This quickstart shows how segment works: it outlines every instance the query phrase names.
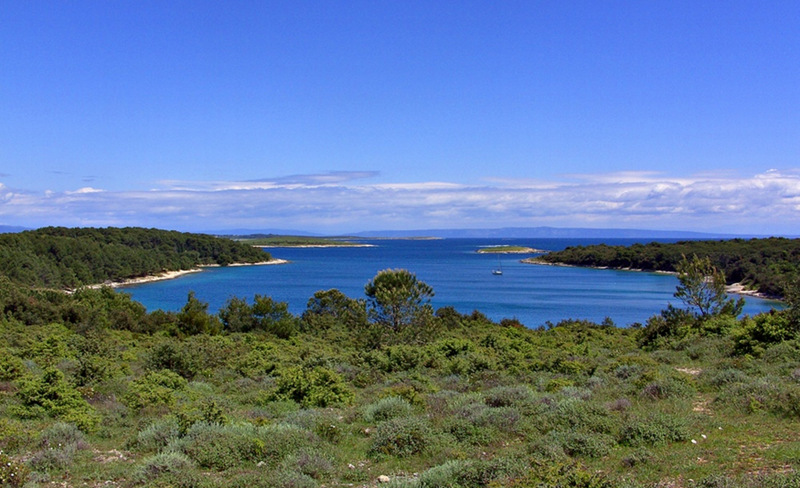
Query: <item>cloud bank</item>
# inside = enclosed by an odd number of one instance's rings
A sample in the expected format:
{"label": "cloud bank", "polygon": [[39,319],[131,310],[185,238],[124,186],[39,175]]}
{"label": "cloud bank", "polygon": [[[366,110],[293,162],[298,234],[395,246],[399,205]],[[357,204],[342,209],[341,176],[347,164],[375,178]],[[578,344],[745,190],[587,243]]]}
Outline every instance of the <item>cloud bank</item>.
{"label": "cloud bank", "polygon": [[105,191],[100,188],[87,187],[63,192],[30,192],[12,189],[0,183],[0,224],[33,227],[48,225],[85,226],[149,226],[184,230],[293,228],[331,234],[381,229],[464,228],[520,226],[601,227],[689,230],[738,233],[800,235],[800,171],[771,171],[744,177],[725,174],[674,178],[652,172],[637,172],[567,175],[558,180],[488,180],[482,185],[435,182],[364,183],[378,175],[372,172],[337,172],[243,181],[161,181],[153,189],[132,191]]}

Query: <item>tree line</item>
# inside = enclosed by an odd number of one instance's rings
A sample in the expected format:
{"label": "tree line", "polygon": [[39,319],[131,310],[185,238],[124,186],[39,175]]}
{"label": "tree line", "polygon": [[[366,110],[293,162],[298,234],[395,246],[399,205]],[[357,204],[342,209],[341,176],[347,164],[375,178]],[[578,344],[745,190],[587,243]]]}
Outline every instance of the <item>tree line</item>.
{"label": "tree line", "polygon": [[561,251],[552,252],[533,259],[540,262],[621,269],[638,269],[653,271],[677,272],[683,258],[693,256],[708,257],[713,265],[723,273],[727,284],[739,283],[758,291],[772,296],[785,297],[788,289],[800,271],[800,239],[771,237],[762,239],[737,239],[713,241],[682,241],[674,243],[662,243],[636,244],[629,246],[611,246],[605,244],[569,247]]}
{"label": "tree line", "polygon": [[190,269],[202,265],[226,265],[234,263],[251,263],[271,260],[270,255],[262,250],[227,239],[201,234],[140,228],[78,228],[49,227],[18,233],[0,234],[0,274],[15,283],[36,287],[60,289],[72,289],[80,286],[134,278],[170,271]]}

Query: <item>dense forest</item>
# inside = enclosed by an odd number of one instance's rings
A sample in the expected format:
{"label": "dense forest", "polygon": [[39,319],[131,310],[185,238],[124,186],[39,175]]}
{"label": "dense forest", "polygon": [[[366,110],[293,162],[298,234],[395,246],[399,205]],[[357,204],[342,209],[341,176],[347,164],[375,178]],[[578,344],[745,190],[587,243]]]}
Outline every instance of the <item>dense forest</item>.
{"label": "dense forest", "polygon": [[707,256],[724,273],[728,284],[741,283],[757,291],[774,296],[785,297],[787,283],[800,274],[800,239],[773,238],[762,239],[737,239],[718,241],[683,241],[675,243],[663,243],[635,244],[631,246],[620,246],[598,245],[569,247],[561,251],[551,252],[532,260],[541,262],[588,266],[675,272],[683,256]]}
{"label": "dense forest", "polygon": [[233,263],[252,263],[270,260],[270,255],[248,245],[208,235],[139,228],[74,228],[51,227],[25,232],[0,234],[0,274],[17,283],[31,286],[61,289],[71,289],[83,285],[103,283],[151,275],[163,272],[191,269],[201,265],[225,265]]}
{"label": "dense forest", "polygon": [[789,290],[786,310],[740,318],[737,302],[726,297],[719,286],[721,275],[708,258],[694,258],[678,264],[682,308],[669,307],[638,327],[624,328],[569,319],[533,331],[511,318],[494,323],[477,311],[465,314],[447,306],[434,311],[429,302],[435,291],[407,270],[383,270],[365,284],[362,297],[349,297],[334,289],[315,292],[299,317],[268,296],[232,297],[217,314],[191,292],[179,312],[149,311],[126,295],[107,288],[82,288],[73,293],[24,286],[4,275],[0,277],[0,486],[25,486],[289,488],[354,487],[429,488],[571,487],[578,488],[644,487],[771,488],[800,487],[800,292]]}

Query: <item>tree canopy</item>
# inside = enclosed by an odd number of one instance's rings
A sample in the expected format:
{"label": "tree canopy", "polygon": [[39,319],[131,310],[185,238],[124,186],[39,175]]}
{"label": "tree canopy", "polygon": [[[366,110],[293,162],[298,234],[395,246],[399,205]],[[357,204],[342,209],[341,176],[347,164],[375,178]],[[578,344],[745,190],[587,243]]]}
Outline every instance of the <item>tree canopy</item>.
{"label": "tree canopy", "polygon": [[189,269],[202,265],[226,265],[234,263],[252,263],[271,260],[270,255],[262,250],[230,240],[209,235],[140,228],[76,228],[48,227],[36,230],[10,234],[0,234],[0,273],[15,283],[30,286],[63,289],[122,280],[170,271]]}
{"label": "tree canopy", "polygon": [[711,241],[684,241],[673,243],[652,242],[648,244],[636,244],[629,246],[611,246],[605,244],[569,247],[561,251],[547,253],[532,260],[549,263],[560,263],[572,265],[676,272],[684,256],[708,257],[712,265],[723,272],[726,284],[741,283],[757,291],[775,296],[785,297],[792,281],[800,272],[800,239],[772,238],[762,239],[738,239]]}

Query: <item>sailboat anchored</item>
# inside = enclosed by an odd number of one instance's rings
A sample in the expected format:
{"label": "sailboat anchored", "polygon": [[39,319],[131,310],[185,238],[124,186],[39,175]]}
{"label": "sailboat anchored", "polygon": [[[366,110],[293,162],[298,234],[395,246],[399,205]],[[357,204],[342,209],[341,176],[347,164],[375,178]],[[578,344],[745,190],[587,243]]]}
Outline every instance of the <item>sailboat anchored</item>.
{"label": "sailboat anchored", "polygon": [[495,275],[501,275],[503,274],[502,265],[498,255],[498,267],[492,270],[492,274]]}

